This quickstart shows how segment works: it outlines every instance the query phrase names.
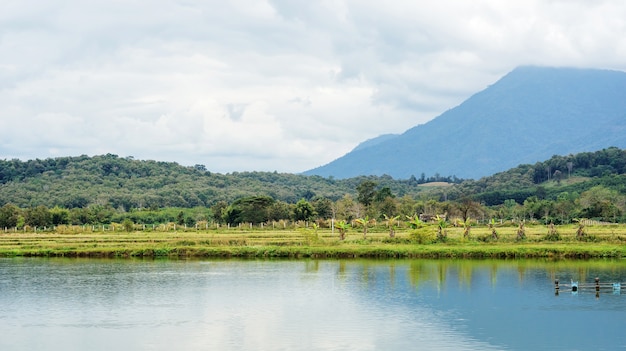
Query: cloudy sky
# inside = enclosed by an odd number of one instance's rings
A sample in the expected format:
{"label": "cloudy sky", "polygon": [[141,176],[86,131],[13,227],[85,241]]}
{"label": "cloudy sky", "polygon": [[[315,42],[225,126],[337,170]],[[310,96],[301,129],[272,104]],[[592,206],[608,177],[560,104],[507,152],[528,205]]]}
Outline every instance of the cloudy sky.
{"label": "cloudy sky", "polygon": [[360,142],[384,133],[399,133],[431,119],[489,85],[519,65],[569,66],[626,70],[626,1],[491,0],[379,1],[357,0],[234,0],[230,1],[162,0],[27,0],[0,2],[0,159],[26,159],[113,153],[125,157],[177,162],[183,165],[203,164],[212,172],[256,171],[300,172],[325,164],[347,153]]}

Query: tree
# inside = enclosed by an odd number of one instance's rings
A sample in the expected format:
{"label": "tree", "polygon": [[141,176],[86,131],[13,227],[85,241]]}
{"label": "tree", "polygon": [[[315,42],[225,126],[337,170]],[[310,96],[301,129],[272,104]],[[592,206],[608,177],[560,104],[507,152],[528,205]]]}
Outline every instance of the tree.
{"label": "tree", "polygon": [[413,216],[406,216],[407,220],[408,219],[407,223],[410,227],[412,229],[417,229],[422,227],[424,223],[420,219],[418,215],[417,214]]}
{"label": "tree", "polygon": [[228,204],[224,201],[219,201],[210,208],[212,216],[213,221],[217,222],[218,223],[223,223],[224,216],[225,212],[228,207]]}
{"label": "tree", "polygon": [[9,228],[17,226],[18,219],[20,215],[20,209],[16,206],[12,204],[6,204],[0,208],[0,228]]}
{"label": "tree", "polygon": [[55,206],[54,208],[50,209],[51,219],[52,224],[55,225],[69,224],[70,211],[66,209]]}
{"label": "tree", "polygon": [[299,221],[309,221],[314,217],[315,213],[313,206],[305,199],[300,199],[295,205],[293,211],[294,220]]}
{"label": "tree", "polygon": [[592,187],[592,188],[582,193],[579,199],[579,203],[582,208],[582,212],[586,218],[601,218],[607,221],[616,221],[617,216],[619,216],[624,209],[625,197],[614,190],[608,189],[601,185]]}
{"label": "tree", "polygon": [[395,236],[395,230],[396,224],[400,216],[389,216],[385,214],[384,215],[385,219],[387,223],[387,225],[389,229],[389,234],[390,238],[396,237]]}
{"label": "tree", "polygon": [[463,232],[463,236],[466,240],[467,239],[470,237],[471,224],[471,220],[468,216],[463,222],[463,228],[464,228]]}
{"label": "tree", "polygon": [[368,226],[370,224],[370,220],[368,216],[365,216],[365,218],[361,218],[355,219],[355,222],[362,226],[363,228],[363,238],[366,239]]}
{"label": "tree", "polygon": [[185,217],[184,224],[188,227],[193,227],[195,226],[197,222],[195,218],[190,215],[189,215]]}
{"label": "tree", "polygon": [[561,183],[562,177],[562,173],[561,171],[557,169],[554,173],[553,176],[559,186]]}
{"label": "tree", "polygon": [[196,170],[202,172],[206,172],[207,170],[205,165],[200,164],[196,164],[192,167]]}
{"label": "tree", "polygon": [[336,213],[339,219],[343,219],[347,221],[351,221],[355,216],[355,211],[354,211],[358,204],[356,204],[350,194],[346,194],[344,197],[337,201],[337,208]]}
{"label": "tree", "polygon": [[379,191],[375,192],[374,201],[378,203],[382,202],[388,198],[395,198],[395,197],[392,193],[389,187],[386,186],[382,188]]}
{"label": "tree", "polygon": [[374,199],[376,192],[375,187],[376,189],[377,183],[370,180],[365,180],[358,185],[356,189],[357,191],[357,201],[363,205],[367,209],[372,203]]}
{"label": "tree", "polygon": [[436,215],[437,229],[437,239],[440,241],[445,241],[447,238],[447,229],[446,231],[447,226],[447,222],[445,216],[442,216]]}
{"label": "tree", "polygon": [[524,221],[520,221],[517,231],[517,240],[524,240],[526,237],[524,225]]}
{"label": "tree", "polygon": [[464,222],[469,218],[471,214],[477,215],[480,214],[480,205],[478,202],[474,201],[468,196],[464,196],[458,205],[458,209]]}
{"label": "tree", "polygon": [[277,221],[290,219],[292,216],[294,206],[282,201],[277,201],[269,206],[268,211],[268,220]]}
{"label": "tree", "polygon": [[327,198],[316,198],[312,203],[315,212],[317,217],[321,219],[328,219],[333,217],[333,204],[331,200]]}
{"label": "tree", "polygon": [[495,225],[496,223],[494,218],[492,218],[488,225],[488,226],[492,233],[492,238],[493,240],[497,240],[499,237],[499,236],[495,227]]}
{"label": "tree", "polygon": [[134,227],[134,222],[129,218],[127,218],[123,221],[122,226],[123,226],[125,231],[128,232],[129,232],[133,231]]}
{"label": "tree", "polygon": [[268,196],[250,196],[252,197],[247,197],[236,200],[230,207],[231,209],[230,214],[229,223],[233,224],[246,223],[253,223],[257,224],[269,221],[269,211],[271,207],[275,202],[275,200]]}
{"label": "tree", "polygon": [[350,226],[349,224],[342,220],[336,223],[336,228],[338,229],[339,233],[339,239],[341,240],[345,240],[345,237],[346,233]]}
{"label": "tree", "polygon": [[568,163],[567,161],[568,177],[569,178],[571,177],[571,173],[573,168],[573,162],[569,161]]}
{"label": "tree", "polygon": [[52,224],[52,217],[50,212],[46,206],[41,205],[36,207],[27,209],[25,215],[25,223],[30,226],[36,227],[40,227],[49,226]]}
{"label": "tree", "polygon": [[397,211],[398,205],[396,199],[395,199],[391,197],[387,197],[381,202],[376,204],[377,209],[377,213],[384,215],[394,216],[397,214],[398,210]]}

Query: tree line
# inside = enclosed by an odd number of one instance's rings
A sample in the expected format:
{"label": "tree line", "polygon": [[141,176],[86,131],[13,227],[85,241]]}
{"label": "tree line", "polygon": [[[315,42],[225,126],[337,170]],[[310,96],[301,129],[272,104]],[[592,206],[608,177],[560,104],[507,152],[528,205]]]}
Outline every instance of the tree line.
{"label": "tree line", "polygon": [[519,221],[538,221],[542,223],[568,223],[581,218],[593,219],[611,223],[626,222],[626,195],[601,185],[595,186],[580,194],[563,192],[555,199],[540,198],[534,194],[520,203],[512,199],[506,200],[500,205],[488,206],[470,197],[444,201],[433,198],[414,198],[410,196],[397,197],[388,187],[381,187],[374,181],[366,180],[357,185],[356,196],[348,194],[335,201],[324,197],[315,197],[309,200],[302,198],[294,203],[289,203],[264,195],[242,197],[232,202],[220,201],[209,207],[145,209],[124,210],[116,209],[109,205],[94,205],[81,208],[64,208],[57,206],[49,208],[44,205],[22,208],[12,204],[6,204],[0,207],[0,228],[47,227],[61,225],[108,224],[127,222],[145,224],[173,223],[190,227],[201,223],[222,225],[257,224],[284,221],[299,221],[316,222],[323,227],[331,219],[352,222],[358,220],[382,221],[391,218],[413,218],[422,214],[427,218],[434,218],[439,215],[451,220],[455,218],[461,221],[473,220],[486,222],[491,219]]}
{"label": "tree line", "polygon": [[[321,221],[332,218],[349,221],[366,217],[380,221],[387,216],[405,216],[446,214],[451,217],[483,219],[494,218],[506,220],[537,220],[564,224],[580,217],[610,222],[624,222],[626,186],[626,151],[614,147],[595,152],[564,156],[554,156],[549,160],[531,165],[521,165],[510,170],[477,180],[461,180],[455,177],[425,176],[396,180],[389,176],[364,176],[346,179],[338,179],[269,172],[236,172],[228,174],[211,173],[202,165],[186,167],[171,162],[141,161],[109,154],[91,157],[85,156],[25,161],[0,161],[0,227],[45,226],[64,224],[96,224],[119,223],[129,220],[135,223],[179,223],[192,225],[202,221],[223,224],[256,223],[285,220]],[[442,186],[429,186],[429,180],[449,181]]]}

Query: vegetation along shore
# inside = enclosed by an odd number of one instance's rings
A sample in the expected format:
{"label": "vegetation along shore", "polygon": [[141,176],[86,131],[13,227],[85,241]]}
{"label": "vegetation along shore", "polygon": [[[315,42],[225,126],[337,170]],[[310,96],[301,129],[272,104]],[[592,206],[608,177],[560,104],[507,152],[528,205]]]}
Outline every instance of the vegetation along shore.
{"label": "vegetation along shore", "polygon": [[18,160],[0,161],[0,256],[190,257],[548,257],[552,258],[623,257],[626,239],[626,149],[608,148],[600,151],[553,157],[533,165],[521,165],[508,171],[475,180],[462,180],[454,176],[424,175],[399,181],[387,176],[365,176],[343,179],[264,172],[247,172],[222,175],[209,172],[204,166],[184,167],[175,163],[135,160],[114,155],[67,157],[22,162]]}
{"label": "vegetation along shore", "polygon": [[302,224],[301,228],[252,227],[240,226],[232,228],[225,227],[208,229],[194,228],[146,228],[62,226],[44,231],[12,231],[8,229],[0,234],[0,257],[112,257],[189,258],[377,258],[592,258],[617,258],[626,257],[626,225],[580,224],[554,226],[528,223],[523,225],[509,222],[470,226],[458,225],[447,226],[441,222],[423,223],[415,227],[380,224],[350,227],[320,228],[315,225]]}

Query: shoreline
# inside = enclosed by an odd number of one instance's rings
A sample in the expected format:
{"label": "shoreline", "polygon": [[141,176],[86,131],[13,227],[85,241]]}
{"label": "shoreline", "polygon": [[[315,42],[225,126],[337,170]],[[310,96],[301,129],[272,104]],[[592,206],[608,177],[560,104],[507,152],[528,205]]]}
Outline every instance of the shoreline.
{"label": "shoreline", "polygon": [[450,228],[445,242],[436,242],[434,229],[425,228],[418,241],[411,230],[398,231],[395,238],[390,238],[387,231],[370,232],[366,240],[361,232],[351,231],[345,240],[339,240],[336,233],[326,230],[301,229],[297,230],[238,230],[161,232],[157,231],[71,232],[0,233],[0,257],[64,257],[117,258],[170,258],[174,259],[197,258],[285,258],[298,259],[351,258],[387,258],[391,259],[432,258],[481,259],[485,258],[504,259],[542,258],[561,259],[626,258],[626,226],[593,228],[587,241],[577,241],[572,227],[557,228],[563,233],[557,241],[546,240],[545,227],[536,226],[528,229],[527,238],[521,241],[516,240],[515,228],[499,228],[499,240],[489,240],[490,233],[488,228],[475,228],[471,239],[464,238],[462,228]]}
{"label": "shoreline", "polygon": [[160,246],[137,248],[127,248],[55,249],[51,248],[0,250],[0,257],[6,258],[15,257],[58,257],[81,258],[170,258],[175,259],[208,258],[278,258],[301,259],[334,259],[365,258],[398,259],[426,258],[433,259],[439,258],[454,259],[518,259],[537,258],[560,259],[576,259],[621,258],[626,257],[626,246],[614,244],[542,243],[532,244],[493,244],[465,245],[429,244],[428,245],[410,244],[335,245],[331,246],[264,246],[184,247],[164,247]]}

